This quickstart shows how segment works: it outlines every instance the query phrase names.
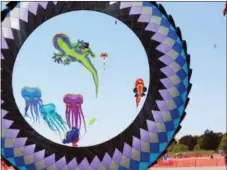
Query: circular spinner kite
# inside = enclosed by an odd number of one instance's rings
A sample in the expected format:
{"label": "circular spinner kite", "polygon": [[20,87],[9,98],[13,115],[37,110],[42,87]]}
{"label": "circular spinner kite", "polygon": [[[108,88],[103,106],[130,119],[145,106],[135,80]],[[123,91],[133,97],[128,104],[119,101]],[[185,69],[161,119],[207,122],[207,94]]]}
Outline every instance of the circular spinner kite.
{"label": "circular spinner kite", "polygon": [[[1,49],[2,75],[2,134],[1,138],[2,144],[1,153],[11,164],[20,169],[34,170],[37,169],[56,169],[58,170],[67,169],[71,170],[77,168],[82,170],[89,169],[133,169],[131,170],[145,169],[155,164],[158,158],[164,154],[167,148],[180,128],[180,124],[185,115],[185,109],[189,101],[188,96],[191,86],[189,82],[191,76],[190,61],[190,57],[187,53],[186,42],[182,40],[181,31],[175,25],[172,17],[167,15],[163,7],[153,2],[117,2],[113,3],[109,2],[19,2],[13,7],[2,20],[2,45]],[[31,33],[44,22],[57,15],[76,10],[91,10],[104,13],[112,16],[118,19],[128,26],[138,37],[142,43],[146,51],[149,64],[150,74],[150,83],[148,89],[148,94],[142,109],[133,123],[119,135],[110,140],[98,145],[87,147],[73,148],[57,144],[47,140],[30,127],[19,112],[14,99],[12,85],[12,74],[15,61],[18,53],[23,44]]]}

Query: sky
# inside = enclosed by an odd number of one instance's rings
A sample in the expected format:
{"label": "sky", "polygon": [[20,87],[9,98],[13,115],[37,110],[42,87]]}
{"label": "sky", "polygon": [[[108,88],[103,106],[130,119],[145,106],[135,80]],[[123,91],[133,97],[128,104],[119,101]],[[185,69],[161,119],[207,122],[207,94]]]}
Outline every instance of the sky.
{"label": "sky", "polygon": [[[110,26],[114,21],[106,18],[102,15],[98,16],[107,21],[105,22],[94,20],[95,15],[89,16],[90,22],[80,21],[86,26],[82,28],[76,27],[65,27],[63,21],[59,25],[54,19],[50,25],[58,25],[50,29],[49,22],[39,27],[29,38],[24,45],[17,61],[19,64],[15,68],[16,72],[13,76],[15,77],[14,84],[17,84],[14,90],[17,102],[22,110],[24,102],[20,95],[21,87],[25,85],[36,86],[40,86],[43,91],[43,100],[47,102],[54,102],[58,107],[58,112],[64,116],[64,106],[62,101],[62,96],[65,92],[63,86],[81,93],[85,96],[85,101],[83,107],[86,119],[96,117],[98,122],[89,128],[87,133],[79,144],[84,146],[90,145],[89,141],[92,137],[92,144],[97,143],[119,133],[134,119],[137,113],[135,109],[135,102],[131,91],[135,80],[138,76],[143,78],[146,83],[150,81],[146,71],[148,68],[146,60],[134,60],[133,57],[144,56],[145,52],[137,38],[124,27],[122,23],[114,25],[120,29]],[[191,80],[193,86],[189,96],[191,100],[186,110],[187,114],[182,124],[182,128],[177,136],[180,137],[187,134],[198,135],[202,134],[207,128],[219,132],[226,132],[226,17],[223,17],[222,12],[224,6],[224,2],[161,2],[168,14],[172,14],[176,25],[180,27],[182,33],[183,39],[187,41],[188,52],[191,56],[191,66],[193,73]],[[84,39],[90,42],[97,55],[102,52],[108,52],[110,57],[107,63],[107,70],[103,72],[103,64],[100,58],[92,59],[92,62],[96,65],[100,75],[100,92],[98,98],[95,99],[95,88],[91,76],[81,65],[74,63],[67,67],[55,64],[50,60],[55,49],[49,44],[55,32],[66,32],[75,41],[78,39]],[[109,124],[114,124],[110,130],[108,125],[104,127],[109,134],[106,138],[94,135],[103,131],[102,120]],[[117,106],[110,106],[110,95],[112,103],[118,102]],[[72,16],[71,22],[80,16]],[[120,100],[129,102],[121,105]],[[121,39],[122,35],[131,39]],[[92,29],[99,32],[93,35]],[[126,67],[129,69],[131,74],[127,74]],[[101,111],[106,111],[106,114],[100,114]],[[117,77],[118,81],[112,79],[112,77]],[[70,80],[65,77],[71,75]],[[99,29],[95,29],[97,24]],[[29,68],[29,73],[25,70]],[[121,126],[116,126],[116,122]],[[137,69],[140,65],[144,66]],[[101,33],[105,35],[100,37]],[[130,56],[130,62],[127,60]],[[108,89],[112,87],[113,91]],[[39,68],[35,67],[40,64]],[[128,79],[126,82],[125,75]],[[29,56],[33,56],[32,60]],[[57,70],[61,67],[61,71]],[[52,94],[56,96],[48,96]],[[85,13],[82,15],[89,15]],[[26,59],[26,66],[24,63]]]}
{"label": "sky", "polygon": [[[163,2],[162,3],[167,12],[173,16],[176,25],[180,27],[182,33],[183,39],[187,41],[188,52],[191,56],[191,67],[193,71],[191,82],[193,85],[191,92],[189,96],[191,100],[186,110],[187,114],[182,124],[182,128],[178,135],[178,137],[189,134],[196,135],[202,134],[207,128],[219,132],[226,132],[226,55],[226,17],[224,17],[222,13],[225,2]],[[216,44],[217,48],[214,48],[214,44]]]}

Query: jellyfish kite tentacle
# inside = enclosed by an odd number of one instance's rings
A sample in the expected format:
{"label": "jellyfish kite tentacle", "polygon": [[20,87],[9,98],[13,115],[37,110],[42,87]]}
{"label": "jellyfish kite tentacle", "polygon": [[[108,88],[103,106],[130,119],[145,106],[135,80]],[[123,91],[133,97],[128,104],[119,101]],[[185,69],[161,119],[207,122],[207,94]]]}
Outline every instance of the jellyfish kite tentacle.
{"label": "jellyfish kite tentacle", "polygon": [[30,103],[26,102],[25,109],[24,117],[30,117],[27,112],[28,112],[29,106],[29,104]]}
{"label": "jellyfish kite tentacle", "polygon": [[56,120],[56,122],[62,131],[65,131],[66,129],[65,123],[66,125],[66,123],[59,114],[56,114],[53,118],[55,122]]}
{"label": "jellyfish kite tentacle", "polygon": [[[25,87],[21,89],[21,94],[25,101],[25,109],[24,117],[32,117],[33,122],[37,122],[39,119],[39,113],[40,103],[42,95],[41,90],[39,88],[35,87]],[[29,111],[30,109],[30,113]]]}
{"label": "jellyfish kite tentacle", "polygon": [[[39,111],[38,107],[40,106],[38,105],[33,105],[34,109],[34,111],[38,113]],[[40,124],[40,120],[38,115],[36,118],[36,122],[39,122]]]}
{"label": "jellyfish kite tentacle", "polygon": [[56,125],[55,127],[52,119],[50,119],[50,117],[47,118],[43,120],[47,123],[47,124],[51,130],[56,131],[57,131]]}
{"label": "jellyfish kite tentacle", "polygon": [[71,115],[72,121],[71,119],[72,123],[72,127],[78,127],[79,123],[79,118],[80,118],[78,114],[74,114],[78,112],[76,110],[78,109],[76,108],[75,108],[71,111]]}
{"label": "jellyfish kite tentacle", "polygon": [[[66,111],[66,120],[69,127],[70,128],[71,128],[70,117],[70,112],[68,111]],[[67,108],[67,110],[68,110],[68,109]]]}
{"label": "jellyfish kite tentacle", "polygon": [[69,106],[66,106],[66,112],[65,110],[66,117],[66,121],[69,128],[71,129],[73,125],[73,121],[72,123],[73,117],[71,120],[71,116],[72,112],[69,108]]}
{"label": "jellyfish kite tentacle", "polygon": [[37,122],[40,123],[39,118],[39,109],[38,111],[39,104],[36,104],[32,103],[31,108],[31,112],[33,116],[33,110],[35,114],[38,113],[38,116],[33,117],[34,120],[37,124]]}
{"label": "jellyfish kite tentacle", "polygon": [[44,121],[45,121],[50,129],[54,131],[57,131],[59,134],[60,135],[62,131],[64,133],[66,131],[65,124],[64,120],[62,118],[56,111],[56,106],[54,104],[50,103],[51,104],[46,104],[41,106],[40,108],[40,112]]}
{"label": "jellyfish kite tentacle", "polygon": [[[50,122],[49,122],[53,128],[53,130],[58,132],[59,135],[61,135],[61,129],[60,126],[57,121],[54,117],[50,117]],[[62,130],[63,133],[65,131],[63,130]]]}
{"label": "jellyfish kite tentacle", "polygon": [[[79,125],[79,129],[81,129],[82,119],[81,118],[81,114],[76,115],[79,117],[79,122],[78,120]],[[74,114],[76,114],[75,111]]]}
{"label": "jellyfish kite tentacle", "polygon": [[[33,122],[36,122],[37,118],[37,114],[36,117],[34,117],[33,110],[34,109],[33,106],[35,104],[31,103],[30,107],[30,111],[32,116]],[[34,111],[35,113],[35,110]]]}
{"label": "jellyfish kite tentacle", "polygon": [[80,109],[80,112],[82,117],[85,130],[85,133],[87,131],[85,118],[82,110],[81,105],[79,109]]}

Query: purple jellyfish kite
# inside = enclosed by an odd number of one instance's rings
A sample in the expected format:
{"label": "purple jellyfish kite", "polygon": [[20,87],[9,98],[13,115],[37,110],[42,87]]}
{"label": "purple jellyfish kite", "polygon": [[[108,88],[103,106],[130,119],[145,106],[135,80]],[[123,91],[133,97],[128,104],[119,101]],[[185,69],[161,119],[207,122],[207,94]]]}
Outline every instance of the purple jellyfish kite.
{"label": "purple jellyfish kite", "polygon": [[65,115],[66,113],[66,120],[69,127],[69,128],[76,127],[80,129],[81,128],[82,120],[83,119],[84,126],[85,128],[85,133],[86,131],[86,125],[84,115],[81,106],[83,103],[83,96],[79,94],[66,94],[63,100],[66,106],[66,110]]}

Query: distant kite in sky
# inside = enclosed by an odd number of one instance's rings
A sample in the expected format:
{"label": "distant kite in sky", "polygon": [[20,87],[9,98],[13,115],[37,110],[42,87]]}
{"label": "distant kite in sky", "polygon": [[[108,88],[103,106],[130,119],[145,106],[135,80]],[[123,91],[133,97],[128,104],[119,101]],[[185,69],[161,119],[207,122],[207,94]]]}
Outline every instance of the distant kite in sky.
{"label": "distant kite in sky", "polygon": [[103,59],[104,66],[104,70],[105,70],[106,60],[108,56],[108,54],[106,53],[101,53],[100,57]]}
{"label": "distant kite in sky", "polygon": [[225,4],[225,8],[223,10],[223,15],[225,16],[227,12],[227,1]]}
{"label": "distant kite in sky", "polygon": [[93,125],[95,123],[96,119],[97,118],[93,118],[90,120],[89,121],[88,125]]}
{"label": "distant kite in sky", "polygon": [[214,44],[214,48],[218,47],[216,46],[218,45]]}
{"label": "distant kite in sky", "polygon": [[143,79],[140,78],[136,80],[135,84],[135,88],[133,90],[135,94],[136,100],[136,106],[138,107],[139,104],[142,97],[145,96],[145,92],[147,91],[147,88],[145,87]]}

